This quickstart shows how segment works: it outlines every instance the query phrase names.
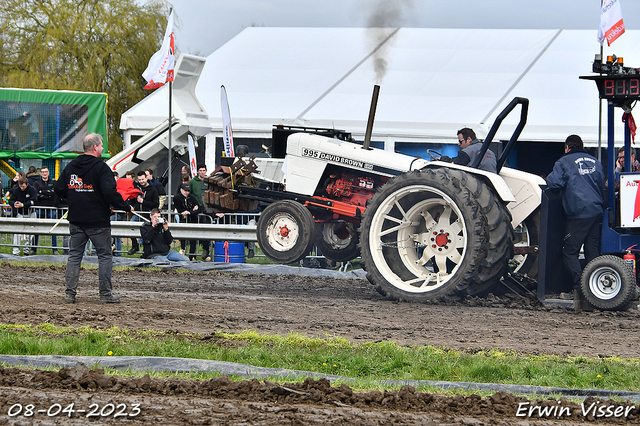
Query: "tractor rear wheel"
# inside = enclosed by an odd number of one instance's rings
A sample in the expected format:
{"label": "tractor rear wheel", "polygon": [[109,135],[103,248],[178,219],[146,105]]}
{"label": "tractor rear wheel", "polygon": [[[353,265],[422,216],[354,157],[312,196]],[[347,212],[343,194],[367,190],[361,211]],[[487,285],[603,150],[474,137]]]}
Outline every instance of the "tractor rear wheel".
{"label": "tractor rear wheel", "polygon": [[332,222],[318,223],[316,226],[316,244],[323,256],[336,262],[345,262],[353,259],[359,256],[358,241],[358,236],[357,231],[352,223],[341,221],[343,222]]}
{"label": "tractor rear wheel", "polygon": [[[540,219],[541,215],[540,209],[536,209],[515,231],[516,238],[514,241],[514,246],[517,247],[520,245],[525,246],[538,246],[539,242]],[[512,272],[528,276],[528,277],[536,281],[538,274],[538,253],[528,253],[526,254],[517,254],[509,260],[509,265]]]}
{"label": "tractor rear wheel", "polygon": [[282,264],[287,264],[296,262],[305,257],[311,250],[314,244],[315,222],[311,212],[301,204],[290,200],[282,200],[270,204],[261,214],[257,224],[257,240],[262,251],[269,259]]}
{"label": "tractor rear wheel", "polygon": [[589,303],[600,309],[607,310],[623,310],[627,308],[636,295],[636,280],[632,267],[619,257],[611,255],[602,255],[594,259],[587,264],[583,271],[581,279],[581,287],[583,294]]}
{"label": "tractor rear wheel", "polygon": [[459,170],[441,168],[410,172],[393,179],[380,188],[368,204],[361,226],[361,258],[369,280],[381,294],[393,299],[404,301],[424,301],[464,292],[479,293],[495,283],[506,270],[513,238],[509,214],[490,188],[474,176]]}

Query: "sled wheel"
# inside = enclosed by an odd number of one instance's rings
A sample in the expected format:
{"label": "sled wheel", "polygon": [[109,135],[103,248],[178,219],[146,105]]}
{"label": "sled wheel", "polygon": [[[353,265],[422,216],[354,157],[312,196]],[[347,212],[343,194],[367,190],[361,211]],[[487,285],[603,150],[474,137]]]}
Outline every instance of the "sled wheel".
{"label": "sled wheel", "polygon": [[260,247],[265,255],[274,262],[285,264],[296,262],[303,258],[311,251],[314,241],[315,223],[311,212],[301,204],[290,200],[283,200],[270,204],[262,213],[257,224],[257,239]]}
{"label": "sled wheel", "polygon": [[589,262],[583,271],[581,279],[581,288],[586,300],[596,307],[603,310],[621,310],[626,309],[635,296],[636,292],[636,285],[632,267],[619,257],[611,255],[604,255],[596,258]]}
{"label": "sled wheel", "polygon": [[[381,187],[370,201],[360,228],[362,261],[367,271],[367,277],[380,293],[393,299],[404,301],[423,301],[450,295],[476,285],[474,280],[482,271],[498,269],[497,264],[506,266],[506,257],[496,258],[488,256],[489,238],[490,229],[478,199],[489,206],[485,199],[492,198],[486,192],[491,190],[475,177],[464,172],[447,169],[427,169],[407,173],[394,178]],[[505,231],[505,238],[509,239],[509,232]]]}
{"label": "sled wheel", "polygon": [[343,222],[334,222],[318,223],[316,226],[316,245],[325,258],[338,262],[345,262],[353,259],[359,256],[358,241],[358,234],[352,223],[341,221]]}

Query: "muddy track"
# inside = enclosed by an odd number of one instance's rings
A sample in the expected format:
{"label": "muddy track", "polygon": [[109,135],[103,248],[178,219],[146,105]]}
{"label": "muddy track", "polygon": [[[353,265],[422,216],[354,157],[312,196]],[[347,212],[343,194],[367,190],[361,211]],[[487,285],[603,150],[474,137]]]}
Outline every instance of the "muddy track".
{"label": "muddy track", "polygon": [[[575,313],[561,309],[547,309],[535,301],[507,297],[424,304],[398,303],[383,299],[366,280],[316,277],[208,272],[180,272],[169,269],[153,271],[138,268],[114,274],[114,288],[124,301],[118,305],[98,305],[97,300],[97,270],[82,270],[77,305],[64,305],[64,266],[22,267],[3,263],[3,284],[0,288],[0,321],[4,323],[37,324],[48,322],[60,326],[126,327],[132,329],[174,330],[178,332],[208,334],[218,331],[238,332],[248,329],[279,335],[295,332],[311,337],[340,336],[356,342],[393,340],[402,345],[433,345],[472,352],[492,348],[538,354],[639,357],[638,311]],[[290,396],[266,401],[252,398],[199,395],[195,398],[172,397],[161,392],[143,397],[111,388],[82,389],[53,387],[55,392],[43,392],[37,387],[15,384],[29,390],[25,395],[41,392],[36,399],[47,398],[54,403],[80,395],[90,401],[129,398],[148,402],[147,415],[127,421],[148,421],[155,416],[166,424],[188,424],[197,417],[203,422],[238,424],[245,418],[249,424],[309,424],[330,421],[340,424],[384,424],[396,421],[400,424],[427,424],[460,423],[463,418],[473,417],[485,424],[510,424],[517,420],[512,415],[498,416],[493,411],[477,412],[478,401],[452,414],[427,405],[410,409],[394,406],[361,406],[350,400],[312,402]],[[0,423],[8,419],[5,414],[13,386],[3,383]],[[202,413],[183,419],[177,413]],[[561,421],[565,424],[585,419],[577,417]],[[510,400],[507,405],[515,412],[517,404]],[[20,416],[10,419],[20,425]],[[449,403],[461,405],[451,397]]]}

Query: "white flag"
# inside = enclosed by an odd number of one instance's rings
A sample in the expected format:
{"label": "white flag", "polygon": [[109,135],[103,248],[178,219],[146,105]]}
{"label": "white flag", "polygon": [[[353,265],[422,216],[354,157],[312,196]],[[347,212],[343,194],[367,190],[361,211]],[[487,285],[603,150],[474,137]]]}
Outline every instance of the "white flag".
{"label": "white flag", "polygon": [[230,112],[227,97],[226,90],[223,84],[221,87],[221,109],[223,121],[223,137],[225,152],[225,157],[235,157],[233,139],[231,127]]}
{"label": "white flag", "polygon": [[188,134],[188,143],[189,161],[191,173],[191,178],[194,178],[196,176],[197,172],[196,156],[194,142],[193,138],[191,134]]}
{"label": "white flag", "polygon": [[161,49],[154,54],[150,59],[147,68],[142,75],[148,83],[143,89],[154,89],[163,86],[166,82],[174,80],[175,50],[174,37],[173,10],[169,17]]}
{"label": "white flag", "polygon": [[598,40],[602,46],[606,38],[608,46],[609,46],[621,35],[625,32],[621,9],[620,0],[603,0],[601,10],[601,17],[600,26],[598,32]]}

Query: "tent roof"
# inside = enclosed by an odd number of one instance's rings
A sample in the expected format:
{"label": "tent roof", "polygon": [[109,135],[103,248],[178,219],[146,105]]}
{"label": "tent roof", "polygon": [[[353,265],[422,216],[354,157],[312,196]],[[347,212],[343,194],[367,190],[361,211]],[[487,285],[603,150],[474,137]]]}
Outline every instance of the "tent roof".
{"label": "tent roof", "polygon": [[[270,133],[272,124],[284,124],[341,128],[357,135],[364,135],[374,83],[381,86],[372,139],[456,141],[456,130],[462,127],[473,127],[481,137],[486,135],[496,116],[516,96],[530,98],[528,123],[520,139],[534,141],[563,141],[570,133],[580,134],[587,144],[594,145],[598,139],[598,96],[595,83],[578,79],[580,75],[590,75],[594,55],[601,49],[596,40],[596,30],[456,29],[276,28],[248,27],[208,57],[195,93],[208,114],[214,132],[221,132],[220,86],[224,84],[228,93],[234,136],[245,136],[249,133]],[[124,114],[121,123],[123,129],[138,128],[164,120],[168,113],[166,87],[156,91]],[[640,31],[627,31],[605,54],[618,53],[629,66],[640,66],[640,53],[634,48],[640,41]],[[513,114],[505,120],[498,137],[508,138],[520,114]],[[621,136],[622,126],[618,117],[616,132]],[[379,70],[386,67],[384,75],[376,72],[376,64]],[[606,116],[602,126],[606,136]]]}

